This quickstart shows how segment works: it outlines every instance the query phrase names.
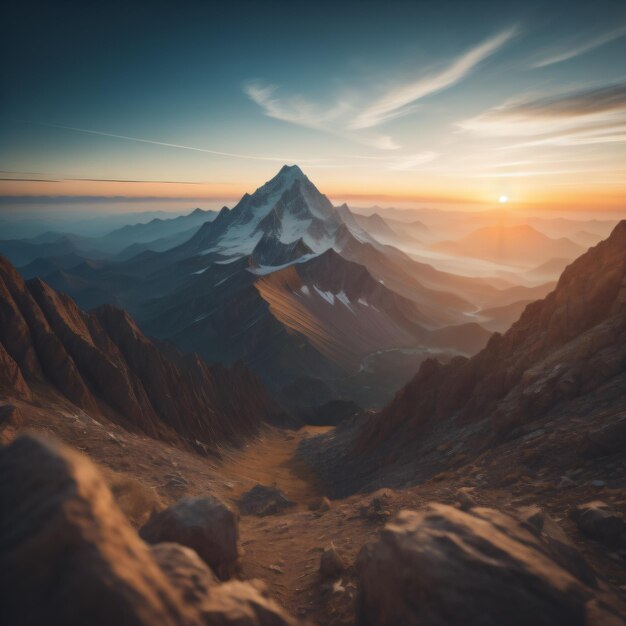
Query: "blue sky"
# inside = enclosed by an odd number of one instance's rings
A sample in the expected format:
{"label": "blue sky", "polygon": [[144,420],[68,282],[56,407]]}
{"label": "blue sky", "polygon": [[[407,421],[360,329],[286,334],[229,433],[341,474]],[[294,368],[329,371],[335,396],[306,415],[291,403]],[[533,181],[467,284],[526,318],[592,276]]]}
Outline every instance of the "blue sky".
{"label": "blue sky", "polygon": [[621,208],[626,187],[626,3],[484,2],[267,2],[233,2],[221,8],[205,3],[39,3],[26,1],[3,7],[0,120],[0,194],[6,196],[43,196],[66,195],[233,198],[256,187],[286,162],[298,162],[322,190],[339,199],[489,203],[504,193],[520,205],[553,208]]}

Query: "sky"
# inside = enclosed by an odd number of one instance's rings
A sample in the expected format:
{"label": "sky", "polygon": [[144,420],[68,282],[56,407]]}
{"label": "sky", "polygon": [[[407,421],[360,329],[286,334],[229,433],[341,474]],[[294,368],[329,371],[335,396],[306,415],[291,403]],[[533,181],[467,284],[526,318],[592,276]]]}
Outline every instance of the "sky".
{"label": "sky", "polygon": [[75,202],[99,212],[109,199],[134,201],[145,199],[204,204],[231,202],[268,180],[285,163],[297,163],[330,199],[356,204],[491,207],[506,199],[510,208],[547,210],[626,211],[626,2],[445,2],[323,2],[230,2],[218,7],[209,3],[4,1],[0,23],[0,206]]}

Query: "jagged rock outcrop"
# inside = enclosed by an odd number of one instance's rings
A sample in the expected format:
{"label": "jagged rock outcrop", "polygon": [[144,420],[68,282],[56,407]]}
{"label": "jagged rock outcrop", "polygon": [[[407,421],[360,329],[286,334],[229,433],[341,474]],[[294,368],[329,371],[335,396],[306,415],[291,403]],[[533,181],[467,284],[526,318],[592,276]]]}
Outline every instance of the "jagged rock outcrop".
{"label": "jagged rock outcrop", "polygon": [[227,580],[236,572],[238,561],[238,538],[239,534],[237,514],[217,498],[206,496],[197,498],[186,497],[164,510],[154,514],[142,528],[139,533],[142,538],[149,543],[154,544],[165,542],[174,542],[193,549],[210,567],[221,580]]}
{"label": "jagged rock outcrop", "polygon": [[583,626],[605,626],[622,624],[623,607],[620,601],[588,579],[582,581],[577,570],[568,568],[568,563],[552,542],[547,541],[542,531],[493,509],[475,508],[470,514],[442,504],[431,504],[424,512],[402,511],[395,520],[387,525],[376,542],[365,545],[357,560],[358,595],[357,606],[357,623],[361,626],[421,625],[438,626],[538,626],[560,626],[565,624]]}
{"label": "jagged rock outcrop", "polygon": [[0,256],[0,362],[3,366],[0,376],[0,393],[29,400],[32,393],[30,383],[50,386],[77,406],[94,415],[103,415],[127,428],[169,441],[182,439],[201,451],[222,442],[237,443],[257,429],[263,419],[272,420],[280,417],[280,412],[257,378],[241,364],[233,367],[210,366],[195,355],[184,355],[170,347],[160,347],[143,334],[128,314],[107,304],[89,313],[82,312],[69,297],[55,291],[40,279],[24,282],[12,266]]}
{"label": "jagged rock outcrop", "polygon": [[4,595],[0,612],[3,623],[30,626],[56,625],[71,626],[152,626],[156,624],[178,626],[293,626],[297,623],[268,597],[264,588],[254,581],[219,584],[203,561],[191,550],[169,544],[150,547],[139,538],[116,505],[103,479],[90,461],[67,448],[33,436],[22,435],[11,445],[0,450],[0,581]]}

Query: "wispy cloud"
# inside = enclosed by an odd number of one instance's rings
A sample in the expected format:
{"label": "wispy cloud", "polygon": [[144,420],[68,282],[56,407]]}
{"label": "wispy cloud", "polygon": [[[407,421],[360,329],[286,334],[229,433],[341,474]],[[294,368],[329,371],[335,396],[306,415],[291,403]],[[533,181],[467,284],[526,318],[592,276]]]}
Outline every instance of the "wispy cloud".
{"label": "wispy cloud", "polygon": [[483,136],[496,137],[534,137],[532,141],[508,147],[518,147],[543,144],[563,145],[581,145],[622,142],[626,140],[626,82],[544,97],[528,98],[511,101],[473,118],[461,122],[457,125],[462,130]]}
{"label": "wispy cloud", "polygon": [[456,59],[441,71],[392,88],[382,97],[373,101],[371,96],[353,90],[351,99],[341,98],[329,106],[323,106],[300,95],[279,96],[279,90],[277,86],[254,80],[243,85],[244,92],[254,103],[258,105],[266,116],[303,127],[314,129],[355,142],[382,150],[398,150],[401,146],[390,136],[369,130],[393,118],[407,114],[415,110],[417,101],[429,95],[447,88],[460,81],[485,59],[493,54],[516,34],[517,26],[504,31],[474,47]]}
{"label": "wispy cloud", "polygon": [[626,27],[622,27],[603,34],[595,38],[571,47],[570,49],[555,53],[533,64],[531,68],[540,68],[566,61],[579,56],[602,46],[626,35]]}
{"label": "wispy cloud", "polygon": [[244,84],[244,91],[250,98],[254,102],[261,107],[266,115],[273,118],[310,128],[326,130],[329,125],[348,112],[352,108],[346,103],[341,101],[332,107],[325,109],[301,96],[294,96],[282,99],[276,96],[277,89],[276,85],[268,85],[258,81]]}
{"label": "wispy cloud", "polygon": [[462,80],[483,61],[493,54],[517,34],[517,28],[513,27],[500,33],[468,51],[456,59],[442,71],[428,75],[392,89],[381,98],[361,111],[349,124],[350,129],[361,129],[373,127],[391,119],[408,113],[414,110],[414,106],[417,101],[427,96],[448,88]]}
{"label": "wispy cloud", "polygon": [[258,81],[244,84],[244,91],[248,97],[260,107],[266,116],[293,124],[322,131],[337,136],[382,150],[395,150],[400,147],[390,136],[372,133],[357,133],[346,131],[346,118],[354,112],[353,107],[345,101],[340,100],[329,108],[325,108],[298,95],[281,98],[276,95],[278,88],[274,85],[268,85]]}

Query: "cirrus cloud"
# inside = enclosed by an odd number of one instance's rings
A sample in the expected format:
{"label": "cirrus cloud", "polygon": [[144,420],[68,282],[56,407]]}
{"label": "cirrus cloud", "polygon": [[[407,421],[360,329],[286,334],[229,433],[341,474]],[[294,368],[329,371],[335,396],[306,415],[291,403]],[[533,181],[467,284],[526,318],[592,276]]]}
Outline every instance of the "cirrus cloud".
{"label": "cirrus cloud", "polygon": [[563,145],[584,145],[596,143],[612,143],[626,140],[626,81],[625,82],[543,97],[525,98],[510,101],[477,116],[458,123],[457,127],[464,131],[488,137],[535,137],[532,141],[512,147],[544,144]]}

